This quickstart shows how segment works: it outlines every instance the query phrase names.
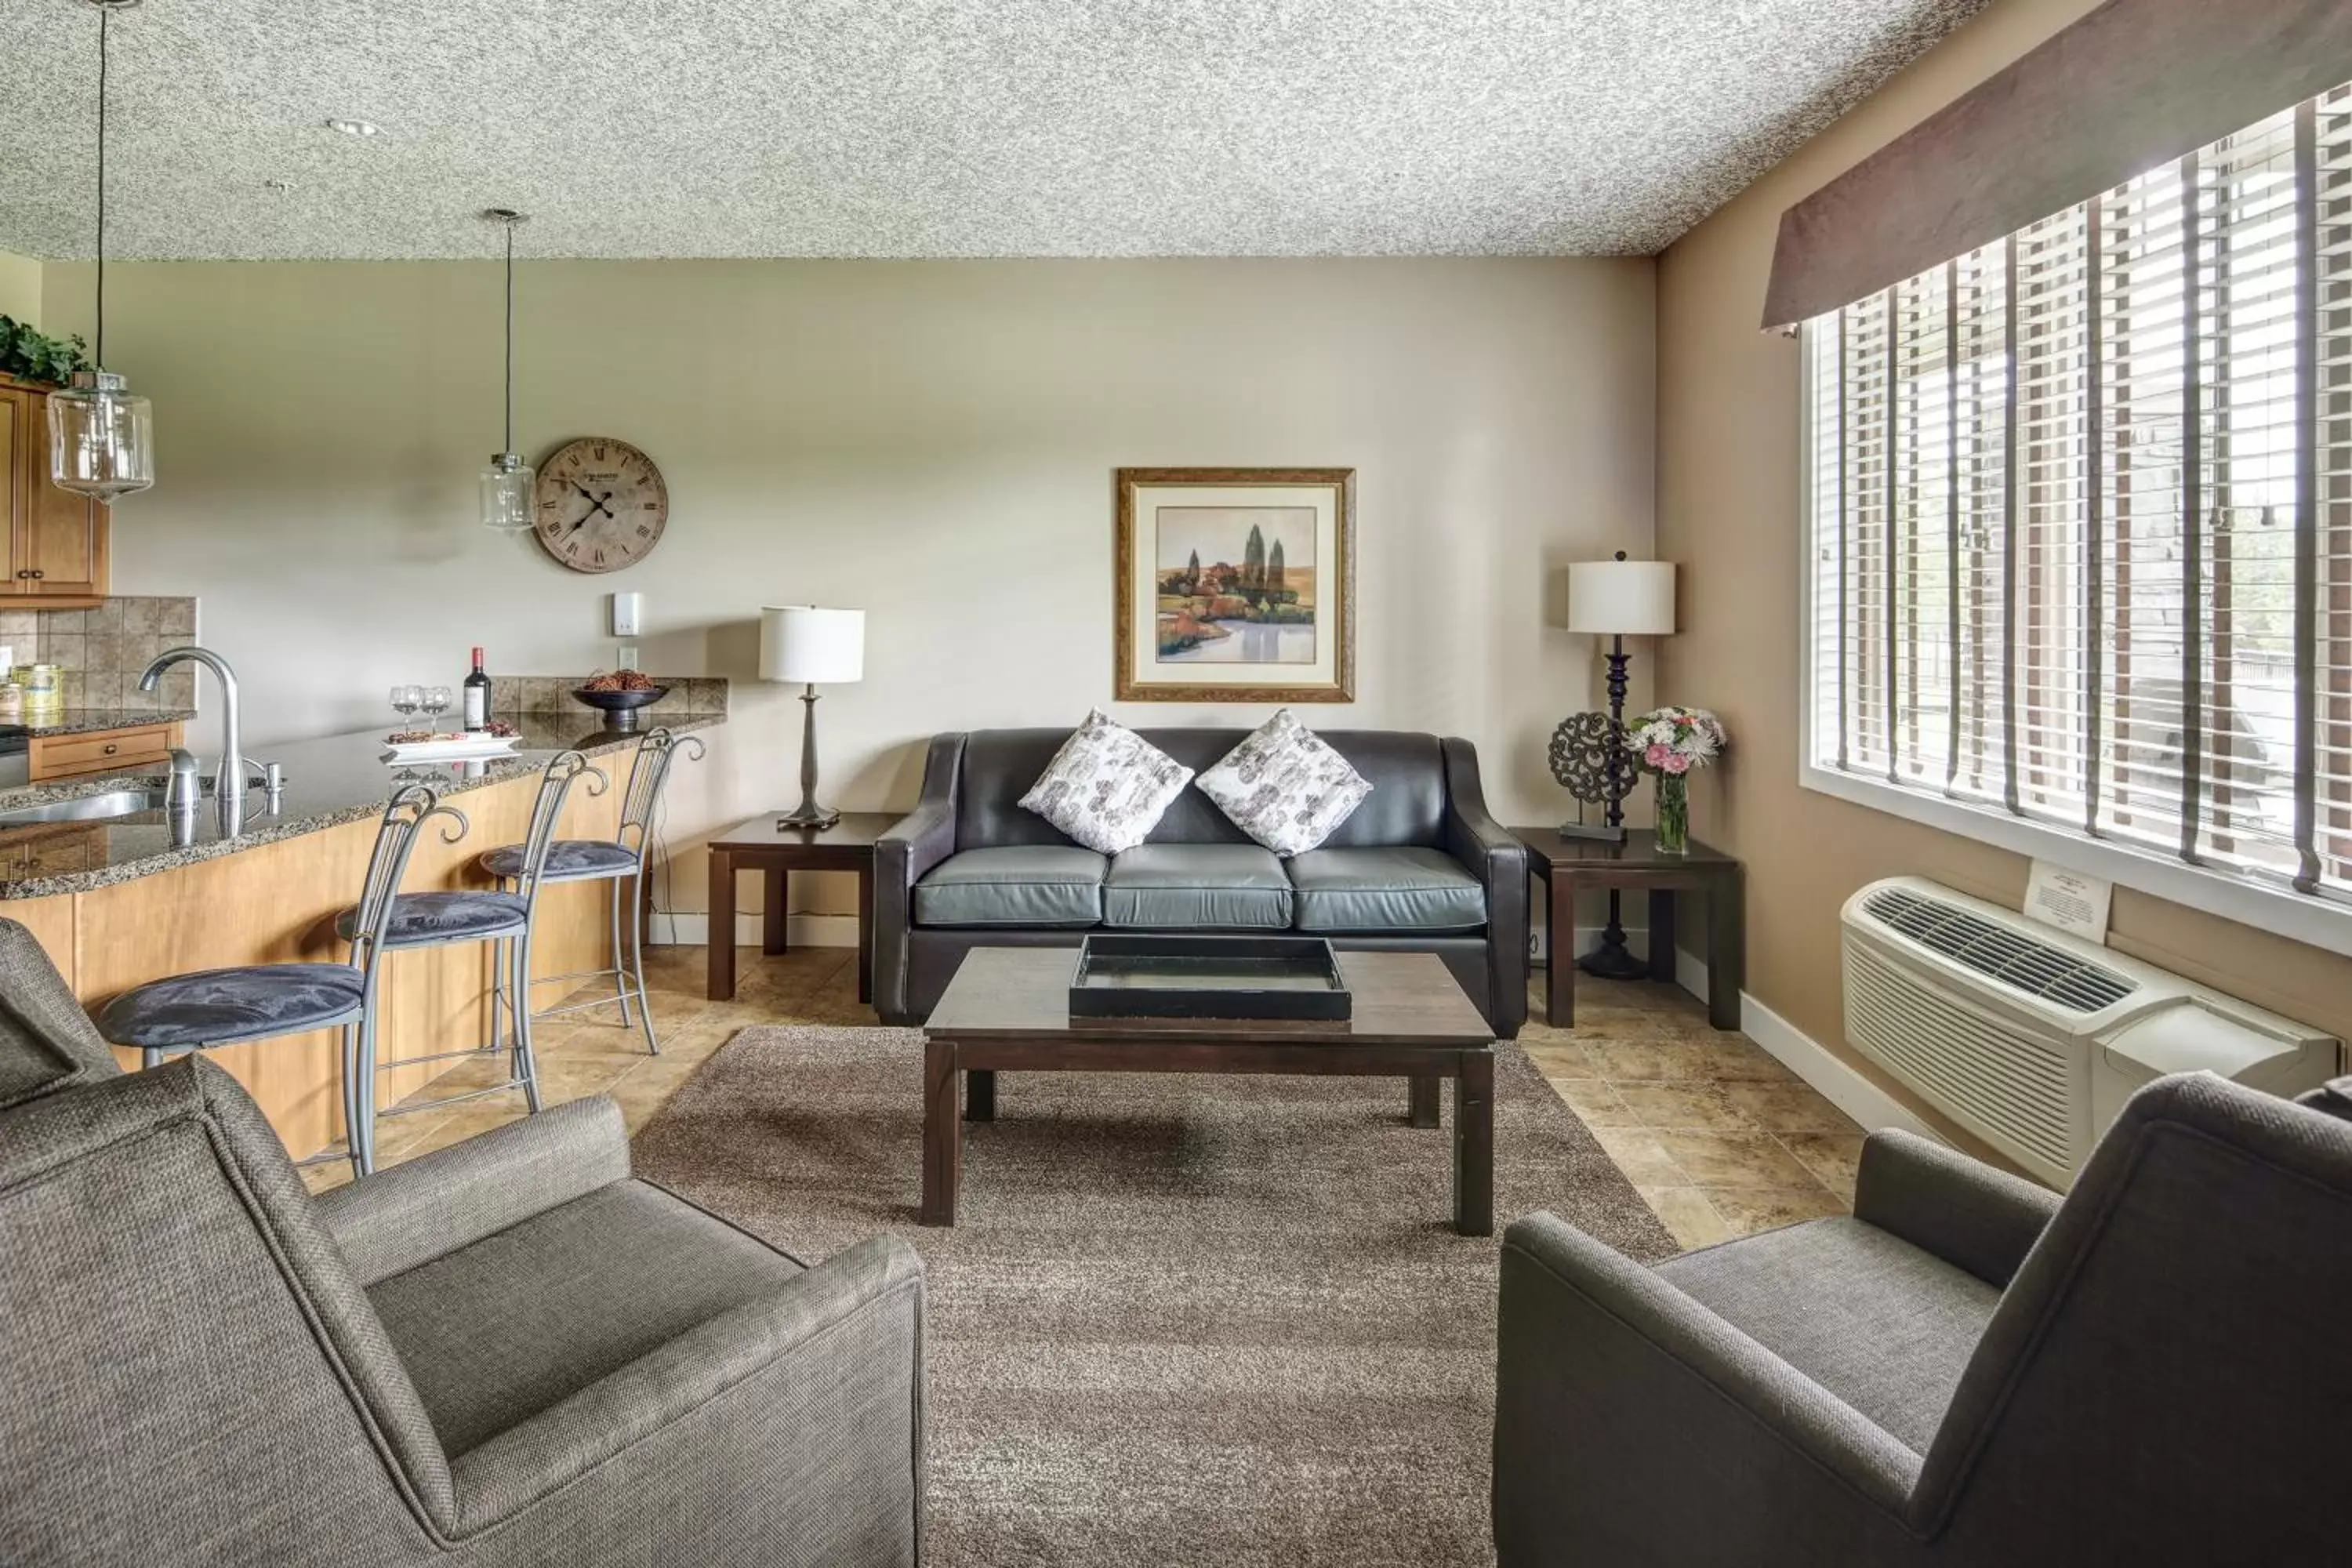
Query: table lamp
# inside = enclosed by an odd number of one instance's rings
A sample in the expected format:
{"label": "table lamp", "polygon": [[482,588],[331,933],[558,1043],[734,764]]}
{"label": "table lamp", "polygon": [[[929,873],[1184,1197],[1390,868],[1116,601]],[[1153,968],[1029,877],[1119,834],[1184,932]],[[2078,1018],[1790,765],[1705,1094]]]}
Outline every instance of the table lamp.
{"label": "table lamp", "polygon": [[818,773],[814,718],[817,685],[860,681],[863,675],[864,611],[793,605],[762,607],[760,670],[761,679],[803,685],[804,721],[800,772],[802,796],[798,806],[778,819],[778,827],[826,828],[838,822],[840,812],[819,805],[816,798]]}
{"label": "table lamp", "polygon": [[[1569,568],[1568,630],[1609,637],[1608,671],[1609,712],[1621,743],[1612,757],[1605,821],[1611,829],[1622,829],[1622,802],[1634,782],[1632,760],[1622,746],[1629,658],[1623,641],[1628,636],[1671,636],[1676,629],[1675,612],[1675,563],[1629,560],[1621,550],[1611,560],[1573,563]],[[1611,889],[1609,917],[1599,946],[1577,962],[1590,973],[1605,978],[1639,978],[1648,969],[1629,952],[1621,921],[1620,892]]]}

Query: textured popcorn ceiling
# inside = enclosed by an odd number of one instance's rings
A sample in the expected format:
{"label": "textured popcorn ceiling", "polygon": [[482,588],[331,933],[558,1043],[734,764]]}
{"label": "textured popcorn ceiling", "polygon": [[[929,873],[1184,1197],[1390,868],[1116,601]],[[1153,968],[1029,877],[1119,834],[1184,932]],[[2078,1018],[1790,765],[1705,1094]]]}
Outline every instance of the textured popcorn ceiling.
{"label": "textured popcorn ceiling", "polygon": [[[1655,252],[1984,4],[1981,0],[148,0],[114,26],[110,254],[139,258],[404,258],[488,255],[496,241],[473,215],[497,204],[530,212],[521,254],[573,257],[1601,254]],[[89,254],[96,14],[70,0],[0,0],[0,249],[52,259]],[[324,128],[339,115],[380,122],[383,135],[362,141]]]}

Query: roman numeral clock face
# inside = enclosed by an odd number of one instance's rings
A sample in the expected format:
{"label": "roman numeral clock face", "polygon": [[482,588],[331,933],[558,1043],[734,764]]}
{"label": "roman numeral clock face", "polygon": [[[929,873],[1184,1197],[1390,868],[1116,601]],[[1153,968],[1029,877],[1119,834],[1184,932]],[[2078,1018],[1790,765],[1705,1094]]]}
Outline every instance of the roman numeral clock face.
{"label": "roman numeral clock face", "polygon": [[669,508],[666,484],[658,468],[644,452],[630,444],[607,437],[585,437],[570,442],[552,454],[537,470],[535,533],[556,562],[581,573],[600,574],[623,569],[643,560],[661,539]]}

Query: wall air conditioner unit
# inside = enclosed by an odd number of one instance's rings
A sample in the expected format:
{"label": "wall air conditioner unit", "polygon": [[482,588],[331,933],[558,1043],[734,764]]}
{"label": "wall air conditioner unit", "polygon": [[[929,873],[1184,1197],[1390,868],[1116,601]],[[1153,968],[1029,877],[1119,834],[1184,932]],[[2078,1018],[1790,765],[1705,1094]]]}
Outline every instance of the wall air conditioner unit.
{"label": "wall air conditioner unit", "polygon": [[1947,1115],[2048,1183],[2066,1185],[2132,1091],[2160,1075],[2205,1068],[2263,1091],[2288,1096],[2318,1085],[2340,1070],[2338,1040],[2180,977],[1921,879],[1903,877],[1869,883],[1849,899],[1843,910],[1845,1029],[1852,1045]]}

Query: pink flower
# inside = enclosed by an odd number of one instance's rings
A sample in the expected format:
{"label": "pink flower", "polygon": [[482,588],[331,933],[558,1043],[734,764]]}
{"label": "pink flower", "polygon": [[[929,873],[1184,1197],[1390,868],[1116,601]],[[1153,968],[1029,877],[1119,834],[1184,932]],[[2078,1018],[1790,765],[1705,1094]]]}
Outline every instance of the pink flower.
{"label": "pink flower", "polygon": [[1646,763],[1653,767],[1665,767],[1674,754],[1669,747],[1663,743],[1654,743],[1648,747],[1644,755]]}
{"label": "pink flower", "polygon": [[1685,773],[1691,765],[1690,758],[1679,753],[1675,753],[1668,756],[1662,762],[1657,764],[1669,775],[1680,775]]}

